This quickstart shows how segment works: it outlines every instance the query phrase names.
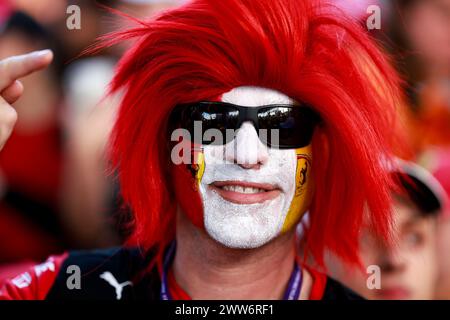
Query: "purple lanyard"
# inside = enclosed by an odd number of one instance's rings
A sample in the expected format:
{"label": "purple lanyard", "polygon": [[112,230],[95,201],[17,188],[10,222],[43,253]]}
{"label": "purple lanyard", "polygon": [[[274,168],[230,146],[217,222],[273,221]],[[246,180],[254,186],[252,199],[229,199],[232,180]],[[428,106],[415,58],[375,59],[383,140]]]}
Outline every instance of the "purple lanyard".
{"label": "purple lanyard", "polygon": [[[291,275],[289,280],[287,289],[283,296],[283,300],[298,300],[300,295],[303,277],[302,276],[302,272],[296,261],[294,264],[294,269]],[[168,249],[164,258],[162,276],[160,295],[160,300],[173,300],[169,293],[167,277],[168,270],[173,259],[175,252],[176,244],[177,243],[173,242]]]}
{"label": "purple lanyard", "polygon": [[162,300],[172,300],[172,298],[170,295],[168,287],[167,274],[169,268],[175,254],[176,242],[174,241],[169,247],[165,255],[163,263],[162,279],[161,283],[160,298]]}

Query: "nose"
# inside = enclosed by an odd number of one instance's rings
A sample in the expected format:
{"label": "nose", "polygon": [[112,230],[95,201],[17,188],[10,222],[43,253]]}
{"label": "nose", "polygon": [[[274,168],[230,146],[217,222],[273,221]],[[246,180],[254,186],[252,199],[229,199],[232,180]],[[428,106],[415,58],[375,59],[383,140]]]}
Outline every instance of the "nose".
{"label": "nose", "polygon": [[227,160],[240,166],[245,169],[258,169],[268,161],[269,156],[267,147],[259,139],[256,129],[251,122],[244,122],[236,133],[235,139],[230,143],[226,145],[225,155]]}

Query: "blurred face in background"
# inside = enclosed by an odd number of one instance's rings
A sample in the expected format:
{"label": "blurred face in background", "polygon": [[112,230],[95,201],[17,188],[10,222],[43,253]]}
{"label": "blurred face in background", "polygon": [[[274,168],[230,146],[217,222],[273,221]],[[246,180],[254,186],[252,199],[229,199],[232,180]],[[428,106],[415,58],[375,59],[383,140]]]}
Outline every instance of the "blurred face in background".
{"label": "blurred face in background", "polygon": [[[352,272],[341,262],[336,257],[331,255],[327,257],[327,264],[332,276],[341,281],[353,290],[368,299],[385,300],[426,300],[434,298],[438,273],[437,252],[437,220],[436,215],[423,215],[411,201],[401,198],[396,198],[394,203],[394,246],[388,247],[383,240],[376,238],[368,229],[362,234],[360,245],[360,254],[363,270],[358,269]],[[380,271],[380,289],[375,288],[371,289],[367,286],[375,284],[372,280],[375,275],[372,271],[366,273],[368,266],[378,266]]]}
{"label": "blurred face in background", "polygon": [[364,280],[361,292],[370,299],[394,299],[398,300],[433,299],[436,284],[437,272],[437,247],[436,234],[437,228],[435,216],[424,216],[409,200],[397,198],[395,202],[394,213],[394,223],[396,243],[392,248],[387,247],[369,233],[364,234],[361,243],[361,256],[364,266],[375,265],[379,266],[381,270],[381,289],[368,289]]}
{"label": "blurred face in background", "polygon": [[445,71],[448,75],[450,72],[450,0],[416,0],[404,10],[403,15],[406,36],[414,53],[419,54],[426,64],[430,64],[435,68],[441,68],[441,72]]}

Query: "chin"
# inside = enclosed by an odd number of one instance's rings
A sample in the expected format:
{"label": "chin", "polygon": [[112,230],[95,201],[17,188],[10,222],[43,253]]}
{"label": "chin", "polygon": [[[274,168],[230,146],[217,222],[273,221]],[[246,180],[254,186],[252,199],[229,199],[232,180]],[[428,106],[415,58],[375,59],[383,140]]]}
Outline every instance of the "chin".
{"label": "chin", "polygon": [[262,203],[247,205],[242,205],[231,203],[223,199],[215,193],[210,193],[211,198],[204,202],[204,223],[206,232],[216,241],[226,247],[236,249],[255,249],[263,246],[271,241],[280,234],[286,214],[284,209],[284,197],[281,196],[276,199]]}
{"label": "chin", "polygon": [[274,234],[269,236],[263,237],[259,235],[255,236],[254,234],[238,234],[231,232],[231,233],[213,229],[206,230],[209,236],[222,245],[228,248],[233,249],[256,249],[261,247],[265,245],[271,241],[278,235]]}

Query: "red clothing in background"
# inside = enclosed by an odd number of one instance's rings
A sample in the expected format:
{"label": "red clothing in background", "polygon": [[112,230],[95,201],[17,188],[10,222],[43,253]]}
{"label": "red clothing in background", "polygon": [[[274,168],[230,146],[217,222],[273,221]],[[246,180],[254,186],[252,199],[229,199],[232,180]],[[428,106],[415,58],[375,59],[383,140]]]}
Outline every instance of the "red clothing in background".
{"label": "red clothing in background", "polygon": [[0,160],[1,186],[4,191],[0,199],[0,262],[6,262],[24,259],[41,259],[58,250],[60,243],[56,233],[58,222],[58,195],[60,183],[62,156],[59,129],[55,125],[27,135],[15,130],[0,154]]}

